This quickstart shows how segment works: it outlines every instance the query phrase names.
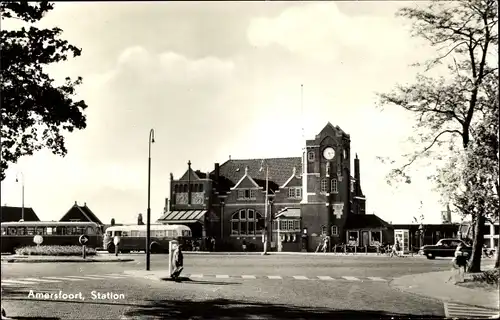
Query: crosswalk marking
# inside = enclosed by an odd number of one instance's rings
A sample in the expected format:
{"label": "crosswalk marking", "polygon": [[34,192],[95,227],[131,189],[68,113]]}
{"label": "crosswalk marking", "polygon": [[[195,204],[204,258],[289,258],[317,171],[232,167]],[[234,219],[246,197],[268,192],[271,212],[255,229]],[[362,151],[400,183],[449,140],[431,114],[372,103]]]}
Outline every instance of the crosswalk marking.
{"label": "crosswalk marking", "polygon": [[350,281],[359,281],[361,280],[355,277],[349,276],[342,276],[342,278],[343,278]]}
{"label": "crosswalk marking", "polygon": [[87,276],[66,276],[66,277],[79,279],[88,280],[86,279],[97,280],[104,280],[104,278],[100,278]]}
{"label": "crosswalk marking", "polygon": [[121,279],[125,277],[120,276],[104,275],[89,275],[89,277],[105,279]]}
{"label": "crosswalk marking", "polygon": [[369,279],[375,281],[383,281],[385,282],[386,280],[382,278],[378,277],[366,277]]}
{"label": "crosswalk marking", "polygon": [[270,275],[272,276],[268,276],[268,279],[282,279],[282,277],[280,276]]}
{"label": "crosswalk marking", "polygon": [[256,279],[256,276],[252,275],[242,275],[241,277],[244,279]]}
{"label": "crosswalk marking", "polygon": [[479,319],[480,318],[486,319],[491,318],[497,318],[500,316],[500,312],[491,309],[483,308],[461,304],[449,302],[444,302],[445,316],[449,318],[466,318],[466,317]]}
{"label": "crosswalk marking", "polygon": [[319,276],[317,277],[321,280],[333,280],[335,279],[329,276]]}
{"label": "crosswalk marking", "polygon": [[84,281],[84,279],[77,279],[71,278],[55,277],[44,277],[42,278],[49,279],[59,280],[68,281]]}
{"label": "crosswalk marking", "polygon": [[191,277],[189,278],[203,278],[203,274],[193,274],[189,276]]}
{"label": "crosswalk marking", "polygon": [[2,285],[5,284],[36,284],[36,282],[23,281],[15,280],[2,280]]}
{"label": "crosswalk marking", "polygon": [[294,279],[299,280],[309,280],[307,277],[303,276],[293,276]]}
{"label": "crosswalk marking", "polygon": [[216,275],[216,278],[229,278],[229,275]]}
{"label": "crosswalk marking", "polygon": [[23,278],[25,279],[21,279],[21,281],[25,281],[25,280],[29,281],[42,282],[55,283],[62,282],[58,280],[39,279],[31,278]]}

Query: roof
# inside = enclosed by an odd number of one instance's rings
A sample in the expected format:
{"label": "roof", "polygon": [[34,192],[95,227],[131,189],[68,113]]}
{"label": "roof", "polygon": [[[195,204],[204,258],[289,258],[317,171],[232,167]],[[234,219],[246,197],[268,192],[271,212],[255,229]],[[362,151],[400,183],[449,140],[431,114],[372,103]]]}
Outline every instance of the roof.
{"label": "roof", "polygon": [[[245,175],[245,168],[248,167],[248,175],[261,187],[265,188],[266,171],[265,168],[268,166],[269,188],[274,191],[278,190],[280,185],[282,185],[292,176],[294,166],[296,168],[296,172],[302,172],[302,161],[301,157],[288,157],[284,158],[251,159],[237,160],[228,160],[219,167],[220,184],[221,190],[227,191],[229,188],[234,187],[239,180]],[[262,166],[264,170],[260,170]],[[210,174],[214,174],[213,170]]]}
{"label": "roof", "polygon": [[[22,207],[18,207],[2,206],[0,210],[1,222],[18,222],[22,217]],[[31,207],[24,207],[24,221],[40,221],[40,219],[39,218]]]}
{"label": "roof", "polygon": [[348,216],[346,222],[345,229],[354,229],[375,228],[392,228],[392,226],[388,223],[377,216],[373,214],[353,214]]}
{"label": "roof", "polygon": [[207,212],[206,210],[178,210],[176,211],[171,211],[167,212],[160,217],[157,221],[166,222],[190,223],[193,222],[201,222]]}
{"label": "roof", "polygon": [[68,214],[69,215],[71,211],[77,210],[77,213],[81,213],[84,218],[89,221],[95,222],[101,225],[103,225],[103,224],[97,216],[87,207],[86,203],[85,202],[84,206],[79,206],[75,201],[75,203],[68,211],[60,220],[60,221],[64,221],[64,220]]}

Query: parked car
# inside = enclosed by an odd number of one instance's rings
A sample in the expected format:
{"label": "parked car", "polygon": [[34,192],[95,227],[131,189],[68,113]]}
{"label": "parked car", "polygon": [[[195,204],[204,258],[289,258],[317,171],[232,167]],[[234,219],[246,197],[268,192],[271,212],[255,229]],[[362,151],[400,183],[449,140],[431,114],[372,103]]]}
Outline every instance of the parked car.
{"label": "parked car", "polygon": [[420,248],[420,253],[424,255],[429,259],[433,259],[436,257],[453,257],[456,249],[459,244],[462,244],[462,250],[466,256],[470,257],[472,252],[472,247],[468,245],[463,240],[457,239],[453,239],[450,238],[446,239],[442,239],[438,241],[435,245],[426,245]]}

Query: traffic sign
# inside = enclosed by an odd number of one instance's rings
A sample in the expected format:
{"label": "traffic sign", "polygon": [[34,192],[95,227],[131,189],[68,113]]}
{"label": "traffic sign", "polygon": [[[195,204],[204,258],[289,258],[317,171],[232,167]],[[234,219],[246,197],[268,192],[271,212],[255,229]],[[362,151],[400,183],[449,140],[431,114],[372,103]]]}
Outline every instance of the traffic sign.
{"label": "traffic sign", "polygon": [[79,243],[82,245],[86,245],[86,244],[89,240],[88,236],[86,235],[81,235],[79,238]]}
{"label": "traffic sign", "polygon": [[38,245],[41,245],[39,244],[43,243],[43,237],[40,235],[35,235],[33,239],[33,242]]}

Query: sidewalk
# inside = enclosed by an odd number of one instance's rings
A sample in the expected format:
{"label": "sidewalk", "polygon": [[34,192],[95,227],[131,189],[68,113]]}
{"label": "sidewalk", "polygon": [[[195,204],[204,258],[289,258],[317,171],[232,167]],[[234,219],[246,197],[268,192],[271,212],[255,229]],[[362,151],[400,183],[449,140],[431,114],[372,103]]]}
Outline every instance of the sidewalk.
{"label": "sidewalk", "polygon": [[[276,252],[267,252],[267,255],[302,255],[325,256],[357,256],[384,257],[389,258],[388,254],[366,253],[362,252],[354,253],[346,253],[348,254],[340,253],[335,253],[331,252],[325,253],[321,252],[315,253],[317,252]],[[183,251],[183,254],[191,255],[215,255],[213,256],[220,255],[262,255],[262,252],[226,252],[194,251]],[[416,254],[412,256],[418,258],[425,258],[424,256]],[[405,255],[402,257],[412,257],[410,253],[409,255]]]}
{"label": "sidewalk", "polygon": [[[399,290],[429,297],[441,300],[445,302],[452,302],[499,310],[499,298],[498,293],[493,293],[478,289],[465,288],[454,284],[452,277],[452,282],[447,282],[453,272],[451,271],[443,271],[404,276],[396,279],[390,282],[390,286]],[[484,265],[483,270],[492,269]]]}
{"label": "sidewalk", "polygon": [[65,263],[76,262],[80,263],[99,262],[129,262],[134,261],[134,259],[128,258],[122,258],[114,256],[103,255],[87,256],[85,260],[81,257],[75,256],[39,256],[33,255],[29,256],[19,255],[11,255],[7,256],[2,256],[1,259],[2,262],[13,263]]}

